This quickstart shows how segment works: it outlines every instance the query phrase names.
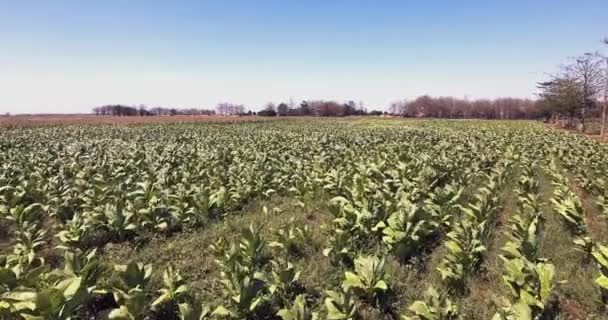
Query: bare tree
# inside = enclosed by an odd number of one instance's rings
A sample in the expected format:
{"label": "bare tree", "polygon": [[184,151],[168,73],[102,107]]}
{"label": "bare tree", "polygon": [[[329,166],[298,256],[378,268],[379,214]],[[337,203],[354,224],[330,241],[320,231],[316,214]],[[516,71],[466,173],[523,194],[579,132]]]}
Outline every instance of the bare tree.
{"label": "bare tree", "polygon": [[[405,100],[392,103],[389,107],[389,112],[395,115],[406,117],[458,118],[473,118],[506,119],[538,118],[539,114],[537,103],[529,99],[507,98],[500,98],[492,100],[484,99],[467,100],[450,97],[433,97],[425,95],[410,101]],[[557,108],[559,102],[564,100],[562,97],[567,90],[562,90],[564,87],[561,82],[553,81],[544,84],[541,97],[547,102],[547,113],[549,113],[549,106],[551,106],[551,110],[563,112]]]}
{"label": "bare tree", "polygon": [[243,105],[224,102],[221,102],[223,103],[219,103],[216,107],[216,110],[217,114],[224,115],[243,115],[245,112],[245,108]]}
{"label": "bare tree", "polygon": [[365,106],[363,100],[360,100],[358,103],[358,109],[360,112],[361,113],[365,113],[366,111]]}
{"label": "bare tree", "polygon": [[582,94],[581,86],[575,79],[569,78],[565,75],[556,75],[552,80],[539,83],[538,87],[541,91],[539,95],[540,99],[537,104],[540,114],[551,115],[553,123],[559,123],[563,127],[573,127],[576,113],[579,107]]}
{"label": "bare tree", "polygon": [[596,97],[600,90],[602,77],[601,68],[602,60],[598,58],[600,57],[599,54],[586,53],[582,56],[575,58],[571,64],[564,67],[564,72],[568,78],[574,79],[580,88],[581,95],[578,102],[578,108],[580,112],[581,124],[580,131],[584,132],[586,128],[586,112],[594,106]]}

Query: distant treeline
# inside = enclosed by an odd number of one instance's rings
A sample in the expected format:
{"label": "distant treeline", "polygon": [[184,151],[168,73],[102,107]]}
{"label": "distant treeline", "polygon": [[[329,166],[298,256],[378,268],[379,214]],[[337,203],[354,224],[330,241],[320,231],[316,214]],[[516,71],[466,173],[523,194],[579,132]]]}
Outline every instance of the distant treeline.
{"label": "distant treeline", "polygon": [[494,119],[510,119],[539,118],[547,115],[546,109],[533,100],[513,98],[485,99],[468,100],[451,97],[433,97],[425,95],[410,101],[402,101],[391,104],[388,112],[376,111],[367,111],[361,102],[348,101],[343,103],[325,100],[305,100],[296,105],[293,101],[276,104],[271,102],[265,105],[261,111],[246,110],[243,105],[223,102],[218,104],[214,110],[193,108],[167,108],[159,107],[149,108],[142,106],[109,105],[94,108],[93,112],[97,115],[108,116],[162,116],[185,115],[230,115],[249,116],[253,115],[271,117],[294,116],[337,117],[390,114],[396,116],[424,118],[471,118]]}
{"label": "distant treeline", "polygon": [[93,108],[93,114],[103,116],[163,116],[186,115],[229,115],[250,116],[254,115],[271,117],[276,116],[308,116],[331,117],[339,117],[357,115],[380,115],[384,113],[380,111],[374,111],[368,112],[363,108],[362,103],[356,104],[352,100],[345,103],[339,103],[334,101],[314,100],[309,101],[302,101],[299,105],[295,105],[292,101],[288,103],[280,103],[276,105],[273,103],[269,103],[260,111],[256,112],[249,110],[247,111],[243,105],[239,104],[225,103],[219,103],[214,110],[193,108],[166,108],[160,107],[148,108],[145,106],[108,105]]}
{"label": "distant treeline", "polygon": [[392,103],[390,107],[390,113],[394,115],[399,115],[405,117],[409,117],[454,118],[470,118],[493,119],[511,119],[538,118],[543,116],[534,100],[514,98],[482,99],[477,99],[473,100],[450,97],[433,97],[424,95],[410,101],[403,101]]}
{"label": "distant treeline", "polygon": [[171,108],[155,107],[149,109],[145,106],[108,105],[93,108],[93,113],[97,115],[106,116],[158,116],[191,115],[214,115],[215,111],[213,110],[192,108],[181,108],[183,109]]}
{"label": "distant treeline", "polygon": [[263,110],[257,112],[257,115],[262,116],[306,116],[329,117],[357,116],[364,115],[380,115],[384,113],[380,111],[374,111],[368,112],[363,106],[361,102],[357,105],[354,101],[349,101],[344,103],[340,103],[335,101],[315,100],[304,100],[298,105],[296,105],[292,102],[286,103],[282,102],[277,105],[273,103],[268,103]]}

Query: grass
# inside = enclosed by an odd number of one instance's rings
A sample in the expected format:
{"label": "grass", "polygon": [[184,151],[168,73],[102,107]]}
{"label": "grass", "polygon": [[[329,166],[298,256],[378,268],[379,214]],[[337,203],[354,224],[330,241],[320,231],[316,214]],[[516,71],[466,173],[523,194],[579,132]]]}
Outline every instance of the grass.
{"label": "grass", "polygon": [[[244,208],[241,215],[212,224],[206,228],[195,232],[178,234],[173,237],[153,239],[142,247],[137,247],[129,243],[107,244],[103,251],[104,260],[111,264],[123,264],[133,260],[153,265],[158,271],[170,263],[179,270],[194,292],[198,294],[205,301],[213,305],[225,301],[219,268],[209,247],[220,237],[225,237],[229,240],[239,235],[241,230],[252,224],[261,227],[261,234],[268,242],[276,239],[276,231],[285,226],[294,225],[302,227],[307,226],[311,231],[312,238],[305,244],[304,253],[300,258],[291,261],[302,273],[301,282],[307,293],[314,301],[313,305],[321,309],[325,290],[334,290],[341,286],[345,269],[331,264],[329,259],[323,255],[322,251],[328,240],[328,227],[333,217],[325,206],[326,201],[307,201],[305,208],[298,207],[296,200],[282,197],[275,197],[269,200],[262,201]],[[393,319],[395,315],[404,314],[413,300],[419,299],[426,288],[430,278],[435,278],[434,282],[439,282],[438,276],[432,266],[436,262],[430,262],[428,266],[423,265],[430,259],[420,259],[418,263],[403,264],[391,255],[386,255],[386,272],[392,286],[392,297],[389,302],[391,310],[396,310],[394,315],[383,313],[362,303],[361,313],[364,319]],[[263,207],[268,208],[268,214],[264,213]]]}
{"label": "grass", "polygon": [[[303,271],[302,282],[312,296],[321,296],[322,288],[333,283],[338,283],[338,274],[329,264],[327,260],[322,254],[322,247],[326,242],[326,234],[322,231],[322,226],[330,221],[331,216],[323,205],[323,201],[311,203],[304,209],[298,206],[295,200],[280,197],[276,197],[269,200],[250,205],[243,210],[246,213],[214,223],[206,228],[189,233],[182,233],[167,239],[160,238],[152,240],[140,248],[128,243],[106,245],[104,249],[104,259],[111,264],[125,264],[131,260],[151,264],[157,269],[161,269],[170,263],[179,270],[194,291],[211,304],[220,303],[223,292],[223,288],[220,282],[220,270],[210,247],[220,236],[230,240],[238,236],[243,228],[253,225],[260,227],[262,236],[268,241],[276,240],[275,232],[282,227],[292,225],[307,226],[312,230],[310,242],[306,243],[303,258],[293,263]],[[269,208],[266,214],[263,207]]]}
{"label": "grass", "polygon": [[541,174],[539,179],[540,185],[541,199],[544,199],[542,209],[545,218],[544,229],[541,235],[539,247],[540,256],[549,259],[556,267],[556,281],[568,280],[557,286],[556,295],[559,301],[560,314],[558,319],[594,319],[602,311],[599,307],[603,305],[597,286],[592,281],[597,275],[596,267],[591,263],[583,263],[584,255],[580,252],[575,250],[572,242],[574,238],[558,213],[554,211],[548,200],[552,197],[553,188],[547,175]]}
{"label": "grass", "polygon": [[[331,264],[329,259],[323,255],[322,251],[328,240],[328,227],[333,217],[325,205],[329,201],[306,201],[305,208],[298,207],[296,200],[282,197],[276,197],[247,206],[240,215],[214,223],[203,229],[189,233],[181,233],[169,238],[154,239],[139,248],[131,243],[111,244],[106,245],[103,251],[104,260],[111,264],[123,264],[133,260],[153,265],[158,271],[170,263],[179,270],[192,289],[206,302],[216,305],[225,300],[220,279],[220,269],[210,247],[218,238],[225,237],[229,240],[239,235],[241,230],[252,224],[261,227],[261,235],[268,241],[276,240],[276,231],[285,226],[294,225],[302,227],[307,226],[312,232],[310,241],[305,244],[304,253],[300,258],[290,261],[302,272],[301,283],[316,306],[321,310],[325,290],[334,290],[341,286],[345,269]],[[391,285],[392,294],[389,298],[390,310],[395,310],[394,314],[387,314],[362,304],[361,313],[364,319],[393,319],[396,315],[405,314],[411,303],[420,298],[430,282],[440,287],[440,278],[435,269],[443,253],[442,247],[438,248],[413,262],[404,264],[392,255],[386,255],[386,273]],[[268,208],[268,213],[264,213],[264,207]]]}
{"label": "grass", "polygon": [[[331,264],[329,259],[323,255],[323,249],[327,242],[331,230],[327,230],[333,217],[325,206],[328,201],[306,201],[305,208],[300,207],[295,199],[276,197],[268,200],[258,202],[243,209],[240,215],[214,223],[203,229],[189,233],[181,233],[169,238],[154,239],[139,248],[131,243],[111,244],[106,245],[103,251],[103,259],[110,264],[125,264],[129,261],[137,261],[152,265],[159,270],[170,263],[177,269],[189,284],[191,289],[205,301],[213,306],[225,301],[223,285],[219,281],[221,271],[209,246],[222,236],[230,240],[240,235],[241,230],[252,224],[260,227],[261,235],[269,242],[276,239],[275,231],[286,226],[294,225],[302,227],[307,226],[311,230],[312,237],[305,246],[303,255],[298,259],[291,260],[295,267],[302,271],[300,281],[310,299],[314,300],[313,307],[322,309],[325,290],[335,290],[341,286],[345,269]],[[428,274],[419,264],[402,264],[393,255],[388,255],[386,261],[386,272],[392,286],[392,293],[389,297],[390,309],[397,310],[396,315],[404,313],[407,308],[426,289],[424,280]],[[394,315],[383,313],[362,303],[360,311],[363,319],[393,319]],[[268,213],[264,213],[264,207],[268,208]],[[157,284],[161,279],[154,279]]]}
{"label": "grass", "polygon": [[461,307],[465,314],[467,319],[490,319],[497,312],[493,300],[501,296],[506,296],[505,287],[502,278],[502,261],[500,258],[501,248],[506,243],[508,236],[504,233],[509,226],[508,221],[511,216],[517,209],[517,196],[515,192],[516,184],[516,179],[519,175],[519,170],[514,170],[507,178],[499,196],[502,209],[491,225],[492,231],[485,243],[487,250],[483,255],[483,259],[478,272],[471,277],[468,282],[469,295],[460,301]]}

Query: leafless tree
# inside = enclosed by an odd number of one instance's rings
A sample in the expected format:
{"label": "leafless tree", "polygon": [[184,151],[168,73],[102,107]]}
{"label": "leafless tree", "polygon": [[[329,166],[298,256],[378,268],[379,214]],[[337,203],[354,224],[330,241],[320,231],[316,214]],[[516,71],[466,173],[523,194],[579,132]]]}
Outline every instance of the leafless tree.
{"label": "leafless tree", "polygon": [[363,113],[367,112],[366,111],[366,110],[363,100],[360,100],[358,103],[358,110]]}
{"label": "leafless tree", "polygon": [[217,114],[224,115],[243,115],[245,112],[245,108],[242,104],[237,104],[222,102],[223,103],[220,103],[216,106],[216,110]]}
{"label": "leafless tree", "polygon": [[559,123],[563,127],[574,127],[574,119],[580,104],[582,93],[581,87],[575,79],[571,78],[564,74],[554,75],[550,81],[538,83],[538,87],[541,91],[539,95],[541,99],[538,100],[537,107],[540,113],[550,116],[553,123]]}
{"label": "leafless tree", "polygon": [[[608,56],[603,56],[604,62],[604,68],[603,87],[604,85],[603,92],[603,105],[602,109],[601,130],[600,134],[602,139],[604,139],[605,134],[606,112],[608,108]],[[607,45],[608,45],[608,37],[603,39],[603,43]]]}
{"label": "leafless tree", "polygon": [[405,117],[457,118],[472,118],[505,119],[536,118],[539,115],[536,106],[536,102],[528,99],[508,98],[501,98],[493,100],[483,99],[472,100],[449,97],[433,97],[425,95],[410,101],[403,101],[391,103],[389,111],[393,114]]}
{"label": "leafless tree", "polygon": [[602,74],[601,67],[602,61],[597,53],[587,53],[579,57],[573,59],[572,63],[563,67],[563,72],[567,78],[573,79],[579,85],[581,94],[577,105],[581,121],[580,131],[584,132],[586,128],[586,114],[588,110],[594,107],[597,95],[599,94],[602,82]]}

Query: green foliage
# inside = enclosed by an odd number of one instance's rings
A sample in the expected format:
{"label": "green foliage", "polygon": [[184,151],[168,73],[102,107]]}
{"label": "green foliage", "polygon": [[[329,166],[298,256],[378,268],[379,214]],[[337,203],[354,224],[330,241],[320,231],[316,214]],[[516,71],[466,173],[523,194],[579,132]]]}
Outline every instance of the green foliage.
{"label": "green foliage", "polygon": [[273,260],[271,262],[272,266],[271,273],[269,291],[271,295],[276,295],[283,299],[290,293],[294,291],[294,288],[297,284],[300,277],[301,272],[296,270],[296,268],[289,262],[281,263]]}
{"label": "green foliage", "polygon": [[370,302],[374,302],[379,295],[389,290],[389,287],[386,281],[386,276],[384,268],[385,260],[374,256],[360,256],[354,260],[354,272],[349,271],[345,272],[345,277],[342,283],[342,286],[345,292],[351,291]]}
{"label": "green foliage", "polygon": [[264,256],[264,252],[266,245],[266,241],[262,239],[261,235],[258,229],[257,229],[252,225],[248,228],[242,230],[240,234],[240,238],[238,246],[239,250],[239,255],[241,262],[246,265],[255,266],[260,265]]}
{"label": "green foliage", "polygon": [[277,316],[278,316],[283,320],[316,320],[319,318],[318,313],[310,311],[307,305],[305,295],[298,295],[295,299],[291,307],[282,309],[277,312]]}
{"label": "green foliage", "polygon": [[209,308],[206,304],[203,303],[199,304],[181,303],[178,305],[179,311],[179,320],[206,320],[211,318],[211,312]]}
{"label": "green foliage", "polygon": [[555,275],[555,266],[549,263],[541,262],[535,264],[531,263],[524,259],[503,259],[504,263],[505,271],[503,275],[503,280],[507,283],[513,298],[517,301],[522,301],[532,308],[541,312],[545,309],[551,293],[555,285],[554,277]]}
{"label": "green foliage", "polygon": [[125,211],[121,206],[108,204],[104,208],[103,214],[105,218],[105,220],[102,226],[104,228],[113,235],[114,239],[118,241],[122,241],[127,238],[127,236],[135,232],[138,228],[137,223],[135,220],[135,213],[133,212]]}
{"label": "green foliage", "polygon": [[352,290],[347,290],[343,292],[340,292],[328,290],[326,292],[325,305],[327,313],[327,320],[354,320],[358,315],[358,303],[354,294]]}
{"label": "green foliage", "polygon": [[92,228],[91,224],[80,214],[76,213],[67,223],[64,230],[59,231],[56,236],[60,240],[62,244],[59,248],[66,249],[72,248],[75,249],[85,249],[83,244],[87,239]]}
{"label": "green foliage", "polygon": [[532,314],[532,310],[528,304],[522,301],[520,301],[514,304],[510,304],[507,300],[502,304],[506,304],[493,316],[492,320],[530,320],[534,319]]}
{"label": "green foliage", "polygon": [[6,296],[6,300],[12,305],[11,309],[16,312],[26,319],[41,319],[58,320],[69,319],[75,311],[88,297],[86,291],[82,286],[80,277],[72,277],[59,282],[54,285],[39,291],[32,291],[28,290],[22,291],[15,291]]}
{"label": "green foliage", "polygon": [[[539,186],[531,167],[522,167],[523,174],[518,181],[518,211],[509,221],[510,226],[508,234],[509,240],[502,248],[503,252],[501,256],[504,268],[502,277],[510,293],[510,298],[503,297],[498,303],[500,308],[493,318],[495,320],[537,319],[549,316],[552,311],[547,308],[552,293],[556,284],[555,277],[555,266],[544,259],[538,258],[538,243],[544,221],[538,201]],[[560,201],[553,198],[554,204]],[[564,192],[556,192],[561,196]],[[558,180],[556,175],[554,181]]]}
{"label": "green foliage", "polygon": [[[266,243],[258,230],[252,225],[242,231],[239,238],[227,248],[222,242],[218,242],[214,247],[216,251],[222,254],[223,260],[218,261],[222,267],[222,282],[228,299],[228,303],[217,307],[212,314],[219,317],[225,317],[233,319],[242,319],[254,314],[268,301],[268,281],[261,269],[264,250]],[[285,290],[288,285],[297,280],[298,273],[293,271],[293,266],[288,265],[286,269],[276,270],[273,274],[274,280],[273,293],[281,290]]]}
{"label": "green foliage", "polygon": [[331,259],[333,265],[352,265],[354,258],[355,252],[355,248],[354,239],[348,231],[338,229],[338,230],[333,231],[329,237],[328,246],[323,250],[323,254]]}
{"label": "green foliage", "polygon": [[416,253],[419,248],[422,244],[424,240],[436,232],[439,222],[435,221],[434,217],[424,210],[413,204],[406,199],[403,204],[398,207],[397,211],[390,215],[387,221],[387,227],[383,229],[383,241],[394,253],[400,260],[404,261]]}
{"label": "green foliage", "polygon": [[145,265],[141,263],[136,263],[132,262],[127,265],[120,265],[115,267],[122,282],[113,289],[113,295],[115,300],[118,304],[119,308],[113,309],[108,316],[111,320],[124,320],[129,319],[134,320],[143,319],[149,307],[146,299],[146,295],[152,276],[153,269],[151,265]]}
{"label": "green foliage", "polygon": [[588,236],[579,236],[574,239],[573,242],[575,246],[575,249],[583,254],[583,261],[586,263],[590,261],[591,260],[593,251],[596,245],[592,238]]}
{"label": "green foliage", "polygon": [[269,243],[269,247],[277,248],[281,250],[285,253],[295,257],[300,257],[303,253],[304,245],[310,242],[311,236],[311,232],[308,228],[308,226],[300,227],[294,225],[294,221],[292,217],[290,220],[288,225],[283,228],[278,230],[276,234],[278,239]]}
{"label": "green foliage", "polygon": [[510,218],[510,231],[509,236],[510,240],[502,247],[503,255],[509,258],[516,258],[523,257],[529,260],[534,260],[538,252],[539,234],[540,214],[536,214],[532,217],[527,217],[517,214]]}
{"label": "green foliage", "polygon": [[440,273],[442,278],[451,289],[461,293],[466,287],[466,280],[470,273],[476,268],[480,261],[482,253],[486,251],[486,247],[483,244],[480,238],[479,230],[472,225],[468,221],[464,220],[462,222],[454,226],[454,230],[447,235],[448,240],[443,243],[448,251],[441,264],[437,269]]}
{"label": "green foliage", "polygon": [[[555,284],[551,263],[537,256],[545,230],[539,190],[544,188],[534,172],[546,168],[554,183],[553,206],[574,233],[573,247],[600,262],[599,240],[587,232],[583,203],[561,172],[574,174],[580,187],[598,199],[599,210],[605,211],[606,147],[582,137],[554,132],[530,122],[435,121],[379,120],[364,119],[341,121],[263,121],[230,123],[129,126],[36,126],[29,128],[0,128],[0,237],[9,240],[0,261],[0,318],[65,319],[90,312],[92,298],[113,298],[118,307],[110,312],[110,319],[142,319],[166,316],[161,312],[169,309],[184,319],[234,318],[272,318],[278,310],[284,319],[315,319],[311,308],[319,303],[318,287],[308,287],[312,275],[299,273],[324,267],[327,260],[310,267],[319,258],[310,245],[322,231],[327,239],[323,252],[333,265],[321,273],[324,290],[337,287],[334,271],[346,271],[343,287],[326,293],[324,319],[352,319],[364,315],[390,292],[383,260],[397,257],[403,269],[420,271],[432,249],[445,253],[439,267],[446,293],[429,293],[416,304],[413,317],[458,318],[454,294],[466,293],[470,278],[479,271],[489,241],[506,222],[498,219],[507,176],[511,177],[513,164],[521,174],[517,181],[517,212],[511,212],[501,253],[505,262],[504,279],[510,293],[501,303],[497,317],[512,319],[544,315],[548,298]],[[151,266],[122,260],[112,276],[92,249],[113,242],[133,241],[144,248],[149,238],[156,242],[182,231],[206,234],[206,226],[228,230],[232,233],[219,238],[211,248],[219,264],[223,294],[216,292],[218,286],[205,287],[219,299],[211,306],[192,296],[184,277],[170,267],[154,278]],[[322,213],[308,212],[304,224],[292,219],[265,242],[259,225],[232,232],[243,218],[237,216],[261,199],[270,200],[293,196],[300,207],[333,213],[332,221],[320,227]],[[261,218],[272,231],[272,220],[290,212],[271,211]],[[401,294],[413,290],[396,278],[390,288]],[[131,248],[130,244],[108,246],[103,254],[112,261],[114,248]],[[395,317],[394,302],[382,310],[371,310]],[[159,251],[159,261],[174,263],[174,257]],[[391,262],[386,272],[400,273]],[[192,284],[193,289],[202,289],[199,281]]]}
{"label": "green foliage", "polygon": [[[10,221],[12,221],[20,228],[26,228],[32,225],[38,225],[43,218],[43,214],[44,214],[42,206],[40,203],[33,203],[26,206],[27,205],[22,204],[18,204],[11,208],[5,205],[3,211],[5,211],[5,218]],[[10,204],[11,200],[4,200]],[[24,189],[22,192],[26,192]]]}
{"label": "green foliage", "polygon": [[458,306],[445,294],[438,293],[436,289],[431,286],[424,292],[424,300],[420,301],[416,301],[408,308],[416,315],[412,317],[402,316],[403,320],[450,320],[461,319],[461,317]]}
{"label": "green foliage", "polygon": [[66,251],[64,255],[64,268],[62,272],[65,275],[71,277],[79,277],[82,279],[80,284],[87,288],[88,293],[92,293],[99,280],[100,280],[109,273],[109,268],[102,263],[97,256],[97,251],[94,249],[87,253],[83,253],[81,250],[71,251]]}
{"label": "green foliage", "polygon": [[254,272],[245,267],[240,266],[238,262],[233,265],[232,270],[222,272],[222,284],[224,284],[228,298],[228,304],[219,306],[214,310],[212,314],[221,317],[226,317],[234,319],[241,319],[253,314],[261,307],[268,298],[265,293],[266,289],[266,278],[261,272]]}
{"label": "green foliage", "polygon": [[165,303],[178,301],[188,294],[188,287],[185,281],[181,276],[178,271],[174,271],[173,267],[169,266],[164,270],[163,275],[162,283],[163,285],[159,292],[161,294],[152,304],[153,307]]}
{"label": "green foliage", "polygon": [[608,298],[608,247],[603,245],[598,244],[596,248],[593,251],[592,255],[598,266],[600,275],[595,279],[595,282],[601,289],[604,296]]}
{"label": "green foliage", "polygon": [[47,232],[43,229],[41,229],[36,225],[30,225],[26,228],[15,232],[15,242],[12,254],[7,256],[7,265],[11,266],[15,272],[19,275],[31,266],[40,265],[44,263],[43,259],[37,257],[37,253],[47,244],[45,237]]}
{"label": "green foliage", "polygon": [[553,180],[554,192],[551,201],[556,212],[564,219],[575,235],[583,236],[587,234],[586,224],[584,220],[584,210],[578,196],[569,189],[567,182],[559,173],[553,173]]}
{"label": "green foliage", "polygon": [[[78,251],[65,253],[65,265],[62,271],[57,270],[45,275],[45,280],[43,284],[35,283],[30,279],[19,278],[8,269],[0,269],[0,282],[7,289],[14,289],[1,296],[0,301],[5,303],[10,313],[17,314],[26,319],[70,319],[75,312],[91,299],[96,290],[98,280],[104,275],[106,270],[99,262],[94,250],[86,255]],[[36,277],[40,277],[40,272],[36,272]],[[18,283],[21,287],[15,288]],[[32,277],[31,272],[27,276]]]}

